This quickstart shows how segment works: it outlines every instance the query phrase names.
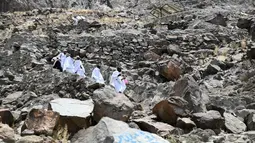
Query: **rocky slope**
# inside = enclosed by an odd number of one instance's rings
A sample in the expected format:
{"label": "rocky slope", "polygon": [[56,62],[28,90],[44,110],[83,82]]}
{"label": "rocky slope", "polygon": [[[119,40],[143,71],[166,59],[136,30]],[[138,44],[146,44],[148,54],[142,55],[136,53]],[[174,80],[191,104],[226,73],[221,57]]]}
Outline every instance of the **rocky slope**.
{"label": "rocky slope", "polygon": [[[197,0],[177,2],[161,1],[161,4],[168,3],[174,4],[184,10],[161,18],[154,18],[150,13],[154,5],[160,4],[155,1],[148,2],[143,0],[125,1],[82,1],[78,0],[66,1],[57,1],[43,0],[39,2],[31,0],[22,1],[11,0],[0,3],[1,10],[0,21],[0,89],[1,106],[0,113],[2,122],[0,132],[0,138],[5,142],[65,142],[117,142],[129,137],[129,141],[140,140],[147,143],[146,138],[172,142],[251,142],[255,140],[255,118],[254,78],[255,72],[253,68],[255,55],[254,48],[255,30],[253,1],[243,1],[239,0],[231,1],[224,0],[202,1]],[[76,76],[66,73],[62,73],[52,68],[51,58],[66,49],[72,56],[81,56],[87,76],[84,80],[78,81]],[[129,83],[125,94],[116,94],[109,85],[101,86],[94,83],[90,78],[92,70],[96,64],[100,64],[102,73],[107,82],[111,73],[119,66],[123,68],[123,73],[127,76]],[[82,15],[86,18],[77,25],[73,24],[72,16]],[[94,132],[101,132],[101,136]],[[126,132],[121,129],[127,128]]]}

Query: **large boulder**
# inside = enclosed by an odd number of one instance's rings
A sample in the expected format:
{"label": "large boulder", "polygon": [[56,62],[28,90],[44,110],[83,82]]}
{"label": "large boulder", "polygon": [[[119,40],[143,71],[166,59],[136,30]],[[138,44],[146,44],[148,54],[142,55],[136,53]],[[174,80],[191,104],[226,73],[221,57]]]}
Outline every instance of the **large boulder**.
{"label": "large boulder", "polygon": [[145,131],[149,131],[148,132],[157,134],[161,136],[166,136],[170,134],[172,134],[176,131],[175,127],[172,126],[168,124],[156,121],[154,118],[153,120],[154,116],[148,116],[143,118],[137,119],[135,119],[134,122],[137,123],[137,124],[140,128],[141,129]]}
{"label": "large boulder", "polygon": [[195,123],[196,123],[197,127],[204,129],[221,129],[224,125],[224,119],[218,111],[215,111],[211,110],[204,113],[194,113],[192,119]]}
{"label": "large boulder", "polygon": [[0,118],[2,122],[2,123],[7,124],[12,127],[14,122],[14,120],[15,120],[13,115],[9,109],[0,109]]}
{"label": "large boulder", "polygon": [[174,95],[177,96],[183,97],[183,99],[184,99],[188,102],[188,106],[189,110],[190,110],[196,113],[197,112],[202,112],[206,111],[206,107],[205,105],[207,101],[207,97],[204,95],[202,93],[197,82],[190,76],[188,76],[182,78],[176,82],[173,88],[174,90]]}
{"label": "large boulder", "polygon": [[107,86],[105,88],[94,91],[93,96],[94,106],[93,115],[93,119],[97,122],[103,117],[109,117],[117,120],[126,121],[128,120],[130,116],[133,111],[134,106],[132,102],[123,94],[118,93],[112,88]]}
{"label": "large boulder", "polygon": [[172,61],[167,62],[159,63],[159,73],[168,80],[170,81],[174,81],[179,79],[181,74],[181,70],[179,66],[179,65]]}
{"label": "large boulder", "polygon": [[15,137],[14,130],[7,125],[5,124],[0,123],[0,139],[1,139],[5,142],[10,143],[14,143],[15,141]]}
{"label": "large boulder", "polygon": [[84,128],[88,128],[91,124],[90,119],[91,121],[91,115],[94,108],[94,105],[92,99],[82,101],[75,99],[64,98],[60,98],[58,99],[52,100],[49,105],[49,108],[55,112],[57,112],[60,114],[60,118],[59,123],[65,125],[63,124],[67,124],[69,132],[76,132],[81,129]]}
{"label": "large boulder", "polygon": [[110,143],[127,142],[131,142],[150,143],[154,142],[161,143],[167,143],[169,142],[160,137],[154,134],[131,128],[125,123],[121,121],[118,121],[107,117],[103,117],[97,125],[86,130],[82,130],[80,131],[76,134],[74,136],[71,140],[72,143],[82,143],[80,142],[89,143]]}
{"label": "large boulder", "polygon": [[153,108],[153,112],[157,117],[158,118],[164,122],[168,123],[172,125],[175,125],[178,117],[182,117],[187,115],[186,109],[187,101],[186,101],[179,97],[171,97],[167,100],[159,101],[161,102],[157,103]]}
{"label": "large boulder", "polygon": [[247,127],[246,127],[245,123],[244,123],[236,117],[229,113],[224,113],[223,115],[225,119],[225,125],[226,129],[232,133],[236,133],[237,134],[245,131]]}
{"label": "large boulder", "polygon": [[32,109],[27,116],[27,117],[22,128],[22,131],[27,130],[25,129],[32,131],[36,134],[40,134],[51,135],[53,134],[53,130],[57,124],[57,123],[59,120],[59,113],[53,111],[40,109]]}

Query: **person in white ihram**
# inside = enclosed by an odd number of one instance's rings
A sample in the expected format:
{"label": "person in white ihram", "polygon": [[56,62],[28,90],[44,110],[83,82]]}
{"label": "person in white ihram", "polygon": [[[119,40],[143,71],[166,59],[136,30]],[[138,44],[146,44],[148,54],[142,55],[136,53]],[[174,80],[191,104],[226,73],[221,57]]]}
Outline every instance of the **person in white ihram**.
{"label": "person in white ihram", "polygon": [[81,61],[79,56],[77,56],[75,61],[74,64],[74,69],[75,73],[79,75],[80,78],[85,78],[85,69]]}
{"label": "person in white ihram", "polygon": [[92,79],[94,79],[97,83],[104,84],[105,82],[103,77],[100,71],[100,67],[101,68],[98,64],[97,67],[94,68],[92,72]]}
{"label": "person in white ihram", "polygon": [[74,75],[75,72],[74,61],[71,57],[70,54],[67,54],[67,58],[65,60],[63,68],[63,71],[68,71],[66,72],[73,73]]}
{"label": "person in white ihram", "polygon": [[74,25],[78,25],[78,23],[80,20],[84,20],[86,18],[83,16],[75,16],[71,18],[74,20]]}
{"label": "person in white ihram", "polygon": [[111,85],[115,88],[116,92],[121,93],[123,93],[125,89],[125,85],[124,87],[123,82],[121,78],[121,68],[118,67],[116,71],[114,71],[111,77],[110,81],[110,85]]}

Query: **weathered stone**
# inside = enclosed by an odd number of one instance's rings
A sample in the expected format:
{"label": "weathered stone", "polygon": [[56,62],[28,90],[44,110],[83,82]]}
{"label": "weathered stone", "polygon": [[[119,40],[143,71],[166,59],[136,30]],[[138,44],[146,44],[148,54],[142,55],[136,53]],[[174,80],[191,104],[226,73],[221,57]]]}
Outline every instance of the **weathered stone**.
{"label": "weathered stone", "polygon": [[251,114],[249,114],[247,118],[247,124],[246,122],[248,129],[249,130],[255,130],[255,114],[253,113]]}
{"label": "weathered stone", "polygon": [[161,137],[165,137],[170,134],[172,134],[176,131],[174,127],[165,123],[159,122],[158,122],[152,118],[154,118],[154,116],[149,116],[147,117],[146,117],[139,119],[134,120],[135,123],[137,123],[141,130],[148,131],[148,132],[157,134],[161,136]]}
{"label": "weathered stone", "polygon": [[149,51],[145,53],[144,56],[145,59],[151,61],[156,61],[160,59],[160,56],[152,51]]}
{"label": "weathered stone", "polygon": [[20,138],[17,142],[18,143],[43,143],[44,141],[44,139],[42,137],[33,135],[31,136],[25,136]]}
{"label": "weathered stone", "polygon": [[21,97],[23,92],[14,92],[14,93],[7,95],[7,97],[3,100],[3,104],[11,103],[15,101],[19,98]]}
{"label": "weathered stone", "polygon": [[186,101],[181,98],[177,97],[171,97],[170,99],[166,100],[164,100],[160,102],[153,107],[153,113],[160,119],[164,122],[174,125],[175,125],[177,120],[178,116],[182,116],[181,117],[186,115],[185,106],[187,103]]}
{"label": "weathered stone", "polygon": [[247,128],[245,124],[236,117],[229,113],[224,113],[224,115],[223,115],[225,119],[225,125],[226,129],[232,133],[237,133],[235,134],[243,132],[247,129],[245,128]]}
{"label": "weathered stone", "polygon": [[249,30],[251,27],[252,23],[252,19],[240,18],[239,18],[237,23],[237,27],[240,28]]}
{"label": "weathered stone", "polygon": [[118,93],[113,89],[110,87],[107,86],[103,88],[95,91],[94,91],[92,99],[93,99],[95,105],[94,107],[93,114],[93,118],[97,123],[101,118],[106,116],[117,120],[126,121],[128,120],[130,116],[133,111],[134,106],[130,100],[123,94]]}
{"label": "weathered stone", "polygon": [[179,46],[178,48],[178,45],[174,45],[172,44],[167,47],[167,51],[169,55],[177,54],[181,54],[182,51]]}
{"label": "weathered stone", "polygon": [[191,130],[192,128],[196,127],[196,124],[189,118],[178,118],[177,121],[176,126],[183,129],[187,130]]}
{"label": "weathered stone", "polygon": [[252,104],[249,104],[245,107],[248,109],[254,109],[255,111],[255,103],[250,103]]}
{"label": "weathered stone", "polygon": [[193,110],[193,112],[201,112],[206,111],[206,105],[205,107],[206,100],[205,96],[203,96],[201,91],[200,90],[198,83],[190,76],[186,77],[184,77],[177,81],[174,86],[173,88],[174,90],[174,95],[177,96],[183,97],[188,103],[188,108],[189,110]]}
{"label": "weathered stone", "polygon": [[14,117],[10,110],[8,109],[0,109],[0,118],[2,122],[2,123],[7,124],[11,127],[13,126],[14,122]]}
{"label": "weathered stone", "polygon": [[253,48],[249,48],[246,53],[247,57],[250,59],[255,59],[255,47],[251,47]]}
{"label": "weathered stone", "polygon": [[225,142],[223,143],[232,142],[244,143],[248,143],[252,142],[247,135],[237,134],[221,134],[217,136],[211,136],[209,142],[220,143]]}
{"label": "weathered stone", "polygon": [[15,137],[14,130],[7,125],[5,124],[0,123],[0,139],[1,139],[5,142],[10,143],[14,143],[15,141]]}
{"label": "weathered stone", "polygon": [[29,113],[26,120],[25,121],[24,126],[22,130],[22,131],[26,129],[31,130],[35,132],[35,134],[41,134],[52,135],[54,129],[56,125],[59,120],[59,113],[51,111],[36,109],[32,109]]}
{"label": "weathered stone", "polygon": [[243,132],[242,135],[247,135],[248,136],[250,140],[254,141],[255,139],[255,131],[246,131],[248,132]]}
{"label": "weathered stone", "polygon": [[107,117],[103,117],[100,121],[96,126],[88,128],[89,129],[85,130],[84,129],[80,131],[76,134],[74,136],[71,140],[72,143],[82,143],[80,142],[89,143],[100,143],[98,142],[113,143],[125,141],[123,139],[127,140],[124,142],[140,142],[145,143],[154,142],[163,143],[167,143],[169,142],[160,137],[154,134],[135,129],[131,128],[129,128],[127,124],[121,121],[117,121]]}
{"label": "weathered stone", "polygon": [[237,117],[238,116],[241,121],[245,122],[247,119],[248,115],[253,114],[255,114],[255,110],[251,109],[243,109],[241,110],[237,110],[236,113]]}
{"label": "weathered stone", "polygon": [[194,113],[192,119],[195,123],[196,123],[197,127],[204,129],[221,129],[224,125],[224,118],[220,115],[221,114],[217,111],[210,110],[205,113]]}
{"label": "weathered stone", "polygon": [[216,25],[227,26],[227,22],[226,24],[227,19],[228,18],[226,18],[221,14],[220,13],[218,14],[213,18],[207,21],[208,22],[209,22]]}
{"label": "weathered stone", "polygon": [[166,78],[168,80],[174,80],[172,81],[179,79],[181,74],[181,70],[179,66],[175,63],[170,61],[170,62],[162,64],[159,66],[159,70],[160,74]]}
{"label": "weathered stone", "polygon": [[60,124],[67,124],[69,132],[76,132],[81,129],[84,128],[88,128],[91,124],[90,122],[91,118],[91,114],[94,108],[94,105],[92,100],[91,99],[83,101],[78,100],[76,99],[60,98],[58,99],[52,100],[50,103],[49,108],[55,112],[58,112],[60,115]]}

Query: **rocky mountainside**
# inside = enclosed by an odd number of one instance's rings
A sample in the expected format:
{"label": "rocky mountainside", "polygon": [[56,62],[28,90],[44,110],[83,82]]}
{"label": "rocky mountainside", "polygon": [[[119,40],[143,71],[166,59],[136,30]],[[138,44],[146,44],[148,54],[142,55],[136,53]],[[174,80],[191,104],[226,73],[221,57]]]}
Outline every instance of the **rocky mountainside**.
{"label": "rocky mountainside", "polygon": [[[0,96],[1,102],[0,115],[1,119],[0,138],[3,142],[35,143],[42,142],[87,142],[92,143],[139,142],[148,143],[153,141],[163,143],[167,142],[174,143],[184,142],[193,143],[206,142],[210,143],[243,142],[249,143],[255,141],[255,103],[254,92],[255,72],[254,68],[255,50],[255,9],[253,0],[206,0],[160,1],[132,0],[128,1],[116,0],[61,0],[4,0],[0,4]],[[52,68],[51,58],[66,49],[73,57],[80,56],[84,65],[87,78],[77,81],[77,76],[56,70]],[[110,75],[117,67],[121,67],[129,82],[125,94],[116,93],[112,87],[108,85]],[[107,83],[104,87],[97,84],[90,78],[92,70],[97,64],[101,64],[101,71]],[[152,10],[164,4],[168,4],[175,7],[174,13],[165,15],[157,18],[151,14]],[[75,25],[72,16],[82,15],[86,18]]]}

